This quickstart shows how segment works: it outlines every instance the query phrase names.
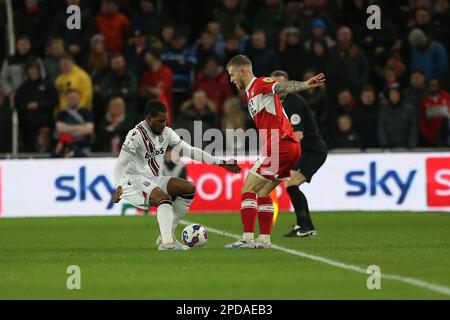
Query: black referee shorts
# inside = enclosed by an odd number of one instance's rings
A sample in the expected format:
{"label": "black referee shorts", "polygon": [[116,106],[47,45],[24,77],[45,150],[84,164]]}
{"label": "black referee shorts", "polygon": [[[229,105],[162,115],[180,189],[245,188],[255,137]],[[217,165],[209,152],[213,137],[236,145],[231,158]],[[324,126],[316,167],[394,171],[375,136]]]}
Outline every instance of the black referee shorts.
{"label": "black referee shorts", "polygon": [[327,157],[327,151],[303,151],[302,149],[302,153],[300,159],[297,163],[293,170],[299,170],[307,179],[306,181],[309,183],[314,175],[324,163]]}

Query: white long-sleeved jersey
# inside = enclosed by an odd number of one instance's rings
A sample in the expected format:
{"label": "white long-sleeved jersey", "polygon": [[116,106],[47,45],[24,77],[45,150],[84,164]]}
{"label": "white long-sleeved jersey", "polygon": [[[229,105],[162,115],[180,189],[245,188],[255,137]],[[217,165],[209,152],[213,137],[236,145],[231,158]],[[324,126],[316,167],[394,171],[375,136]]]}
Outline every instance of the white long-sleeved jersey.
{"label": "white long-sleeved jersey", "polygon": [[207,153],[202,150],[191,146],[182,140],[179,136],[173,129],[166,127],[161,135],[156,135],[149,127],[145,120],[139,123],[135,128],[129,131],[123,145],[115,167],[115,181],[116,187],[121,184],[123,177],[127,175],[139,175],[149,177],[157,177],[159,169],[164,160],[164,155],[167,147],[178,148],[182,150],[184,155],[189,157],[194,160],[204,162],[210,164],[219,164],[223,161]]}

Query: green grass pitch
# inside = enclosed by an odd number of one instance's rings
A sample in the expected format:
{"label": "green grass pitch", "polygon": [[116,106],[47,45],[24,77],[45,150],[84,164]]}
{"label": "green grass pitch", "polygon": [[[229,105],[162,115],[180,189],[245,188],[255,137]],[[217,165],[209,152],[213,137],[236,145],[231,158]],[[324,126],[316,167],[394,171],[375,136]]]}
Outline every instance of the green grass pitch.
{"label": "green grass pitch", "polygon": [[[369,290],[366,285],[368,274],[347,270],[278,250],[226,250],[223,245],[235,240],[227,236],[209,233],[208,245],[185,252],[159,252],[155,245],[158,227],[154,216],[0,219],[0,299],[450,299],[448,295],[399,281],[381,279],[381,290]],[[363,268],[377,264],[383,273],[408,277],[450,288],[450,215],[446,213],[391,213],[348,212],[344,213],[314,213],[314,219],[320,235],[307,238],[286,238],[282,236],[292,226],[294,215],[287,213],[280,214],[278,224],[273,228],[272,242],[281,246]],[[241,231],[240,215],[234,214],[189,214],[187,220],[235,234]],[[81,270],[81,290],[69,290],[66,286],[68,265],[78,265]],[[184,226],[179,226],[179,235]]]}

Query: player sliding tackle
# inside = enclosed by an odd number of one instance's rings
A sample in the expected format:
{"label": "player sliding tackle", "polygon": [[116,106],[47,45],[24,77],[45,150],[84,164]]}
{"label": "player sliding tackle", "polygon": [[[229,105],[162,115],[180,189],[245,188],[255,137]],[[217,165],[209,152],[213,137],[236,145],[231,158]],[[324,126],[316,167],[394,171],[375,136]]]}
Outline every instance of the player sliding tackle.
{"label": "player sliding tackle", "polygon": [[111,200],[115,203],[119,202],[122,197],[138,208],[147,209],[150,205],[157,206],[157,216],[160,232],[157,242],[158,250],[188,250],[189,248],[176,240],[175,230],[179,222],[186,214],[194,198],[195,188],[193,183],[185,180],[173,177],[158,176],[158,172],[168,145],[176,151],[183,151],[183,155],[187,156],[194,160],[223,167],[231,172],[238,173],[242,170],[234,159],[226,162],[186,143],[170,128],[166,126],[167,120],[167,114],[165,106],[160,101],[149,101],[146,107],[146,118],[127,134],[115,167],[115,177],[116,189]]}
{"label": "player sliding tackle", "polygon": [[[304,82],[294,81],[288,81],[284,83],[279,83],[270,78],[257,78],[253,75],[251,62],[246,56],[237,55],[228,62],[227,67],[231,82],[240,90],[246,91],[249,112],[253,119],[258,130],[265,135],[261,154],[247,176],[242,191],[241,215],[244,228],[242,239],[227,245],[228,249],[247,248],[271,248],[270,236],[273,214],[273,205],[270,194],[280,183],[283,179],[287,179],[300,157],[300,143],[284,111],[277,93],[292,93],[320,86],[325,83],[324,73],[317,75]],[[258,241],[254,241],[255,222],[258,216],[260,231]]]}

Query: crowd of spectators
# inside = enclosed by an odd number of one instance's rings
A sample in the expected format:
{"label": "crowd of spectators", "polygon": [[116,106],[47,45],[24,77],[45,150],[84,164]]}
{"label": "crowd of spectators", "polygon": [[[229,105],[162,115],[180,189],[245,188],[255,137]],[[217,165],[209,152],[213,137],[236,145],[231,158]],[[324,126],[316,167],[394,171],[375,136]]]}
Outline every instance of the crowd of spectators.
{"label": "crowd of spectators", "polygon": [[[267,76],[278,68],[287,71],[291,79],[303,80],[323,71],[327,79],[326,86],[302,92],[309,103],[330,149],[339,148],[405,148],[450,146],[450,77],[448,53],[450,46],[450,0],[402,0],[398,1],[342,0],[129,0],[65,0],[19,0],[13,2],[17,52],[11,56],[0,55],[0,152],[11,152],[11,106],[17,107],[20,127],[20,152],[46,152],[58,157],[85,156],[91,151],[118,152],[125,135],[143,117],[145,102],[149,99],[159,99],[168,107],[171,126],[191,131],[195,120],[203,121],[202,129],[249,129],[253,124],[246,110],[245,95],[230,84],[225,68],[227,61],[236,54],[245,54],[252,60],[255,76]],[[66,7],[70,5],[79,5],[81,9],[81,29],[68,30]],[[381,9],[381,29],[368,29],[366,7],[376,3]]]}

